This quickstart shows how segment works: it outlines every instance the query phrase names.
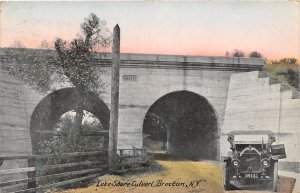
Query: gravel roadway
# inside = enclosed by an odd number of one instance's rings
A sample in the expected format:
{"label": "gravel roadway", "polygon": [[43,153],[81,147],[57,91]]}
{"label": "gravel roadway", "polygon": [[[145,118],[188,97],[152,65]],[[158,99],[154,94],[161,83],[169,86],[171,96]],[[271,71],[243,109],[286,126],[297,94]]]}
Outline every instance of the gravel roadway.
{"label": "gravel roadway", "polygon": [[[222,166],[219,162],[197,161],[199,162],[187,161],[158,161],[165,169],[164,171],[131,176],[119,176],[107,175],[103,176],[97,180],[98,182],[84,188],[71,189],[57,192],[64,193],[138,193],[220,193],[224,193],[222,175]],[[300,193],[293,189],[295,184],[295,178],[281,175],[278,182],[279,192],[284,193]],[[244,191],[237,187],[238,185],[234,184],[237,186],[233,186],[234,190],[226,191],[226,193],[264,193],[271,192],[265,187],[262,186],[260,190],[255,190],[253,186],[243,187]]]}

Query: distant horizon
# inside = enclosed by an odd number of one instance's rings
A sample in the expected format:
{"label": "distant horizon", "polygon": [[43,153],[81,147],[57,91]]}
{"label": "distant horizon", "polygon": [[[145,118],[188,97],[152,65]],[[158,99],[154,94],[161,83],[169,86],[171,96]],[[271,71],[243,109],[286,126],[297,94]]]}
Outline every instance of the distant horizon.
{"label": "distant horizon", "polygon": [[103,2],[99,1],[87,2],[67,2],[1,2],[0,47],[8,47],[18,41],[23,43],[26,48],[38,49],[42,41],[46,40],[51,45],[57,36],[70,41],[80,32],[80,25],[88,15],[92,12],[102,19],[106,20],[108,28],[112,31],[114,25],[119,24],[121,31],[121,53],[173,55],[194,56],[225,56],[226,51],[230,53],[235,49],[241,50],[247,55],[253,51],[261,53],[263,57],[273,60],[284,58],[295,58],[300,61],[300,2],[298,7],[288,1],[282,0],[275,1],[261,1],[257,2],[243,1],[226,1],[160,2]]}
{"label": "distant horizon", "polygon": [[[244,58],[266,60],[279,60],[277,59],[268,58],[264,57],[260,58],[256,57],[251,57],[248,55],[246,53],[244,57],[227,56],[223,55],[188,55],[176,54],[169,54],[151,53],[143,53],[125,52],[120,52],[120,54],[124,54],[149,55],[154,55],[171,56],[180,56],[185,57],[183,56],[192,57],[216,57],[233,58]],[[31,48],[23,47],[25,48],[7,47],[0,47],[0,49],[24,49],[39,50],[43,50],[45,51],[50,50],[54,52],[55,52],[55,49],[53,48]],[[112,54],[112,52],[108,51],[94,51],[92,52],[99,53]],[[300,65],[300,60],[297,59],[297,63],[296,64]],[[278,59],[282,59],[284,58],[280,58]],[[287,56],[286,58],[288,58]]]}

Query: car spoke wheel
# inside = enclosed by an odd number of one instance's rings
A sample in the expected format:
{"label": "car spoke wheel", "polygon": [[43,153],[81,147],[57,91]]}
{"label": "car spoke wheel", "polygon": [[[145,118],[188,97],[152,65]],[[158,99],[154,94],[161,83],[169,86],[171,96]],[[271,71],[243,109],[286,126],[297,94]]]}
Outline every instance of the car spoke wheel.
{"label": "car spoke wheel", "polygon": [[224,189],[226,190],[230,190],[230,176],[228,166],[227,168],[228,163],[226,161],[223,166],[223,177]]}
{"label": "car spoke wheel", "polygon": [[273,171],[273,183],[272,190],[273,192],[277,192],[278,177],[278,162],[277,161],[275,162],[273,168],[274,166]]}

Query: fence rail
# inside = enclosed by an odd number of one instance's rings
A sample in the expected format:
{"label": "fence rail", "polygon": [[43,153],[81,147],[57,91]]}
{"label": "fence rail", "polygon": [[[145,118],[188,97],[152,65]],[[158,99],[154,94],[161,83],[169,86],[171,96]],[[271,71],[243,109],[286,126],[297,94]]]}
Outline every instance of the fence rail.
{"label": "fence rail", "polygon": [[[103,175],[107,173],[107,149],[102,151],[84,152],[65,153],[59,154],[33,155],[26,155],[4,156],[0,156],[0,163],[13,160],[28,160],[28,167],[10,169],[0,170],[0,176],[4,178],[0,182],[0,193],[13,192],[42,192],[43,190],[61,187],[68,185],[78,184],[78,182],[85,182],[93,178]],[[20,179],[13,179],[4,181],[5,176],[18,175],[23,174]],[[33,164],[35,166],[29,166]]]}
{"label": "fence rail", "polygon": [[[28,167],[1,170],[0,166],[0,176],[7,176],[17,174],[24,174],[21,178],[4,181],[0,181],[0,193],[13,192],[41,192],[48,189],[57,188],[77,184],[105,174],[108,172],[107,163],[107,150],[101,151],[79,152],[56,154],[32,155],[20,155],[0,156],[0,163],[13,160],[26,160],[30,163]],[[123,173],[129,170],[143,168],[148,161],[148,157],[144,148],[131,148],[126,149],[117,149],[117,173]],[[55,160],[59,163],[50,163]]]}
{"label": "fence rail", "polygon": [[59,157],[77,156],[95,155],[103,155],[107,154],[107,150],[102,150],[104,151],[100,151],[82,152],[65,153],[59,154],[52,154],[34,155],[16,155],[0,156],[0,160],[8,160],[25,159],[40,159],[44,158]]}
{"label": "fence rail", "polygon": [[119,173],[123,173],[129,170],[135,169],[139,169],[144,168],[144,167],[148,162],[149,159],[146,153],[146,149],[142,148],[133,148],[129,149],[118,149],[117,152],[117,172]]}

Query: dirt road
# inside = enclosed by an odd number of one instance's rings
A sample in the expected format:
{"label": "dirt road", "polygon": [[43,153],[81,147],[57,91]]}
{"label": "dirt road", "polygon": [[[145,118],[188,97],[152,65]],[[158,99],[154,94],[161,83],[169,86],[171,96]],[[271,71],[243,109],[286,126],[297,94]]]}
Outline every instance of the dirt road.
{"label": "dirt road", "polygon": [[[224,193],[222,178],[222,167],[219,163],[205,162],[179,161],[158,161],[166,170],[161,172],[144,174],[143,175],[127,177],[113,176],[107,175],[99,178],[98,182],[86,188],[72,189],[59,192],[62,193],[133,193],[204,193]],[[296,181],[292,178],[281,176],[279,182],[279,192],[284,193],[291,193],[295,182]],[[262,192],[267,193],[267,190],[250,191],[248,190],[239,190],[237,187],[236,190],[225,192],[232,193],[260,193]]]}

